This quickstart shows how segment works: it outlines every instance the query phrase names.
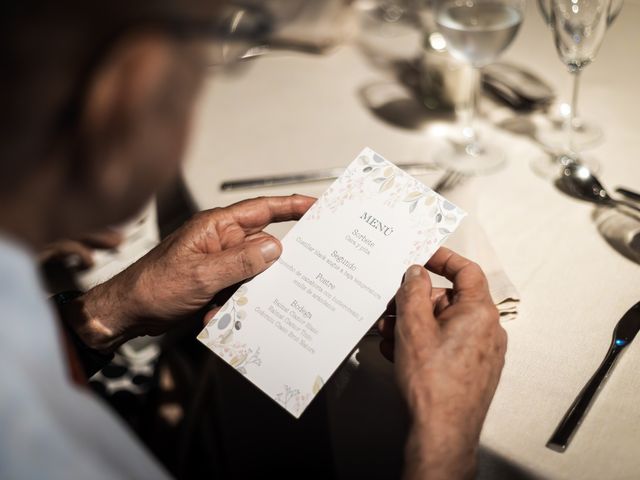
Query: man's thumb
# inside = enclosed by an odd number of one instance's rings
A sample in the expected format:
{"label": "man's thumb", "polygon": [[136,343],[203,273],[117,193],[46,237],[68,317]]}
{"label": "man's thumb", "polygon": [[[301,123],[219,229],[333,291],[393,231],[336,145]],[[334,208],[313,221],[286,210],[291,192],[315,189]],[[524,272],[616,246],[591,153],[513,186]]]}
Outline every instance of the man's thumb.
{"label": "man's thumb", "polygon": [[215,262],[216,277],[215,280],[218,284],[216,290],[220,290],[250,278],[260,273],[265,270],[276,261],[282,252],[282,247],[279,241],[270,235],[266,235],[262,238],[247,242],[225,250],[218,255]]}

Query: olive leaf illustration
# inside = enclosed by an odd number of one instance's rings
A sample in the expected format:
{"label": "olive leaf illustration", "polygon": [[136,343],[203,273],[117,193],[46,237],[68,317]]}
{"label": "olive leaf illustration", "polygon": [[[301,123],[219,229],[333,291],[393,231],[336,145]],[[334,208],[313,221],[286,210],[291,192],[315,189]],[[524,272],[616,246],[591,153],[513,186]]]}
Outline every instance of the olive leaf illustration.
{"label": "olive leaf illustration", "polygon": [[276,395],[275,399],[279,402],[286,407],[289,402],[294,399],[300,395],[300,391],[298,389],[294,389],[288,385],[284,383],[284,390]]}
{"label": "olive leaf illustration", "polygon": [[248,355],[245,351],[244,353],[236,355],[237,356],[232,357],[230,361],[229,362],[230,365],[235,368],[242,364],[246,359]]}
{"label": "olive leaf illustration", "polygon": [[233,339],[233,329],[229,329],[228,331],[221,335],[219,339],[219,343],[224,344],[229,344]]}
{"label": "olive leaf illustration", "polygon": [[218,329],[223,330],[227,328],[230,323],[232,318],[230,313],[224,313],[219,319],[217,323]]}
{"label": "olive leaf illustration", "polygon": [[392,175],[383,182],[380,187],[379,192],[384,192],[390,189],[394,184],[394,175]]}
{"label": "olive leaf illustration", "polygon": [[319,376],[317,376],[313,384],[312,391],[314,395],[318,393],[321,389],[323,387],[324,383],[323,379]]}
{"label": "olive leaf illustration", "polygon": [[419,200],[419,198],[423,196],[423,192],[417,191],[413,191],[409,193],[408,193],[403,200],[403,202],[414,202],[418,200]]}
{"label": "olive leaf illustration", "polygon": [[425,202],[424,202],[426,206],[430,206],[434,204],[436,202],[437,198],[435,194],[431,194],[433,195],[430,195],[425,198]]}

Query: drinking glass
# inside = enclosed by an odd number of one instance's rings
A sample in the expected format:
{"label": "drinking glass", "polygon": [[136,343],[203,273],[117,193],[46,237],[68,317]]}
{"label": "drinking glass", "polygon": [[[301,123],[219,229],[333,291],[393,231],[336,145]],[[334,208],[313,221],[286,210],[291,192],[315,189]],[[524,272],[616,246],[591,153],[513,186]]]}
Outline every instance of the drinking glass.
{"label": "drinking glass", "polygon": [[302,0],[229,0],[221,5],[217,18],[217,28],[223,38],[211,45],[208,52],[208,62],[211,67],[235,68],[240,60],[248,60],[268,52],[269,43],[273,33],[282,27],[297,20],[313,3]]}
{"label": "drinking glass", "polygon": [[594,60],[598,52],[610,21],[611,0],[550,0],[550,22],[557,52],[560,58],[573,76],[573,91],[569,119],[565,124],[566,144],[561,155],[540,160],[533,164],[534,169],[545,176],[557,174],[558,167],[573,162],[587,163],[590,169],[597,170],[597,163],[593,160],[588,161],[579,155],[579,146],[576,142],[576,135],[575,124],[579,81],[582,70]]}
{"label": "drinking glass", "polygon": [[[570,126],[573,130],[573,141],[576,148],[581,149],[596,143],[602,138],[602,130],[599,126],[580,117],[577,110],[577,106],[573,101],[571,105],[564,103],[560,104],[556,112],[549,118],[549,122],[541,126],[537,132],[538,139],[545,145],[552,148],[557,148],[565,145],[566,129]],[[543,18],[548,25],[553,29],[551,17],[552,0],[538,0],[538,5]],[[611,25],[620,12],[624,0],[612,0],[607,20],[607,25]],[[574,95],[577,100],[577,94],[580,76],[578,71],[574,79]],[[572,114],[575,116],[570,120]]]}
{"label": "drinking glass", "polygon": [[444,38],[450,53],[469,66],[469,77],[470,93],[465,104],[460,106],[459,118],[462,127],[457,138],[449,138],[449,143],[434,154],[434,161],[445,168],[469,174],[479,174],[495,170],[504,163],[505,154],[499,147],[480,139],[475,124],[475,120],[481,68],[493,62],[512,42],[519,28],[524,14],[525,0],[433,0],[432,6],[437,27]]}

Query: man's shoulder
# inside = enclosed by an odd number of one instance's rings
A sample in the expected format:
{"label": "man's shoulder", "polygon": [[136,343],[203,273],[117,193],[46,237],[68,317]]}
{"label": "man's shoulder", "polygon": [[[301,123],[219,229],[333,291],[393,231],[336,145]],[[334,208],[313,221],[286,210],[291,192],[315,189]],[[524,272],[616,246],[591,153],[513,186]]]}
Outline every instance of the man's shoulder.
{"label": "man's shoulder", "polygon": [[0,391],[0,478],[49,478],[53,479],[88,478],[96,479],[107,478],[167,478],[166,474],[150,456],[121,422],[87,390],[74,386],[68,378],[59,376],[45,377],[46,370],[33,369],[30,365],[13,358],[7,358],[7,351],[0,353],[0,376],[3,380],[3,387]]}
{"label": "man's shoulder", "polygon": [[[33,376],[28,365],[24,365],[17,357],[6,358],[6,350],[0,356],[0,377],[3,381],[3,387],[0,391],[0,478],[69,478],[70,471],[75,475],[85,474],[88,479],[92,473],[88,465],[74,460],[73,445],[56,416],[56,411],[43,395],[39,383],[47,380]],[[60,470],[61,465],[67,466]]]}

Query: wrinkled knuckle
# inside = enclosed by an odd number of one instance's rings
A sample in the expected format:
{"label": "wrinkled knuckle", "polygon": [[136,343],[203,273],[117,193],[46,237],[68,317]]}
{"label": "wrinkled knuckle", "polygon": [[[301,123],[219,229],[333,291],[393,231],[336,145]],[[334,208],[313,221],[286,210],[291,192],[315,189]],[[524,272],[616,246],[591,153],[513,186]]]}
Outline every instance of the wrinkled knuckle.
{"label": "wrinkled knuckle", "polygon": [[487,323],[492,324],[498,324],[500,316],[498,309],[492,301],[489,301],[485,303],[483,310],[483,317]]}
{"label": "wrinkled knuckle", "polygon": [[470,261],[468,267],[468,272],[476,278],[479,286],[484,287],[488,287],[488,282],[484,271],[480,265],[476,262]]}
{"label": "wrinkled knuckle", "polygon": [[208,268],[204,265],[197,265],[191,270],[192,274],[191,282],[197,290],[204,289],[208,287],[210,283],[209,272]]}
{"label": "wrinkled knuckle", "polygon": [[245,250],[241,250],[238,255],[237,259],[237,263],[240,269],[241,274],[246,278],[253,276],[257,271],[257,267],[255,262],[251,256]]}
{"label": "wrinkled knuckle", "polygon": [[193,215],[192,220],[193,221],[197,223],[203,221],[217,209],[212,209],[214,210],[206,210],[200,211]]}
{"label": "wrinkled knuckle", "polygon": [[480,266],[477,262],[470,260],[469,259],[468,268],[475,273],[481,273],[483,274],[482,268]]}
{"label": "wrinkled knuckle", "polygon": [[198,212],[191,217],[190,224],[199,226],[207,223],[219,212],[220,208],[213,208],[215,209],[205,210]]}
{"label": "wrinkled knuckle", "polygon": [[418,296],[422,294],[422,289],[420,283],[415,280],[409,280],[404,283],[401,288],[401,292],[404,297],[405,303],[410,303],[417,300]]}
{"label": "wrinkled knuckle", "polygon": [[484,272],[481,267],[478,263],[473,261],[468,261],[470,262],[466,265],[466,269],[467,273],[479,278],[484,278]]}

